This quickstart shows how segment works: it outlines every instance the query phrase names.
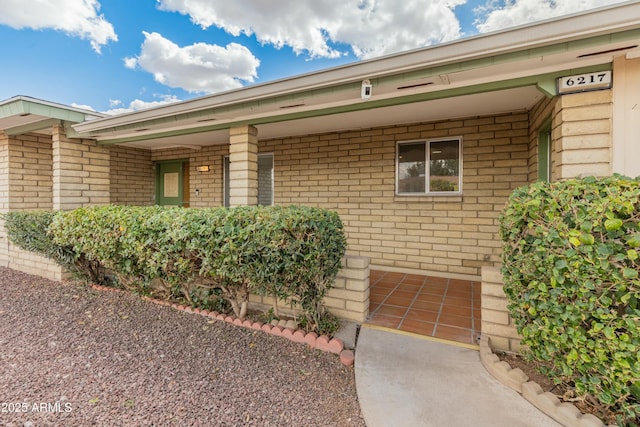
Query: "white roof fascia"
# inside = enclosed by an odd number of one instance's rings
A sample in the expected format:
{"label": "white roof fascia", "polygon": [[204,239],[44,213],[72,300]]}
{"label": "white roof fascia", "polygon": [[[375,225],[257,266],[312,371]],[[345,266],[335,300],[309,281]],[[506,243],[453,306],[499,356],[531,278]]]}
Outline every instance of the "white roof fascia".
{"label": "white roof fascia", "polygon": [[576,14],[512,28],[433,46],[362,61],[324,70],[264,83],[131,113],[99,119],[73,125],[74,129],[80,133],[88,132],[198,111],[268,98],[277,95],[283,95],[333,86],[420,69],[434,67],[469,60],[486,58],[500,54],[505,54],[633,29],[640,28],[640,1],[631,1]]}

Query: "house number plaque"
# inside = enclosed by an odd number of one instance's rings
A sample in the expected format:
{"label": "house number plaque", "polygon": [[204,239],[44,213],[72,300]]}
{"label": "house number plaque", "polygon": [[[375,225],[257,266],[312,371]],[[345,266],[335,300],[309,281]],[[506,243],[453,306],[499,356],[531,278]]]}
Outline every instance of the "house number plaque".
{"label": "house number plaque", "polygon": [[612,88],[612,73],[610,69],[606,71],[603,71],[576,75],[557,78],[558,93],[563,94],[597,90]]}

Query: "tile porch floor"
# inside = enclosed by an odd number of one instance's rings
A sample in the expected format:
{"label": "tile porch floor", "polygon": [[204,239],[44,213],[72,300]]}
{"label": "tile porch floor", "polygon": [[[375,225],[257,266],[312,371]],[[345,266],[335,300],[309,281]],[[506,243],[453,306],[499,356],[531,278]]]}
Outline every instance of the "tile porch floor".
{"label": "tile porch floor", "polygon": [[468,344],[477,344],[480,333],[480,304],[481,286],[479,282],[373,270],[370,273],[370,315],[366,323]]}

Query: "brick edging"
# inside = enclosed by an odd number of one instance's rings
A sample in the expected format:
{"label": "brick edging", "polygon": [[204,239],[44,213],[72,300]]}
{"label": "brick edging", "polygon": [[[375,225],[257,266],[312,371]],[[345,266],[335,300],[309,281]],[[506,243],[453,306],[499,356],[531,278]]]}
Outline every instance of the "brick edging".
{"label": "brick edging", "polygon": [[[326,335],[319,336],[314,332],[306,332],[301,329],[283,328],[282,326],[259,322],[254,322],[248,319],[242,320],[238,318],[213,311],[205,310],[163,300],[151,298],[146,296],[140,298],[158,305],[166,306],[189,313],[198,314],[213,319],[254,330],[258,331],[262,331],[271,335],[283,337],[297,343],[305,343],[310,347],[322,351],[339,355],[341,363],[348,367],[354,365],[354,354],[352,350],[345,349],[343,341],[338,338],[331,338]],[[103,291],[129,293],[123,290],[95,284],[91,284],[92,289]]]}
{"label": "brick edging", "polygon": [[[490,337],[483,335],[480,341],[480,359],[484,367],[492,376],[505,385],[516,391],[539,410],[566,427],[605,427],[601,420],[593,415],[581,413],[575,405],[567,402],[562,402],[553,394],[549,392],[544,392],[538,383],[529,380],[528,376],[519,368],[514,369],[506,362],[501,360],[492,351]],[[607,427],[617,427],[611,425]]]}

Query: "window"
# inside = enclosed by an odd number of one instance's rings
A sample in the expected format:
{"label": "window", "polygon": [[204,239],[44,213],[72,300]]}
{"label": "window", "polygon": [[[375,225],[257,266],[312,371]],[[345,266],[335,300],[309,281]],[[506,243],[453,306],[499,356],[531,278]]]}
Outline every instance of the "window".
{"label": "window", "polygon": [[[274,169],[273,164],[273,154],[260,154],[258,157],[258,205],[264,205],[266,206],[273,205],[274,184],[273,173]],[[229,196],[230,184],[229,176],[230,170],[230,163],[229,156],[225,156],[224,161],[224,206],[227,207],[230,205],[230,194]]]}
{"label": "window", "polygon": [[460,194],[462,185],[461,166],[461,157],[462,138],[406,142],[399,143],[397,147],[397,194],[404,195],[445,194]]}

